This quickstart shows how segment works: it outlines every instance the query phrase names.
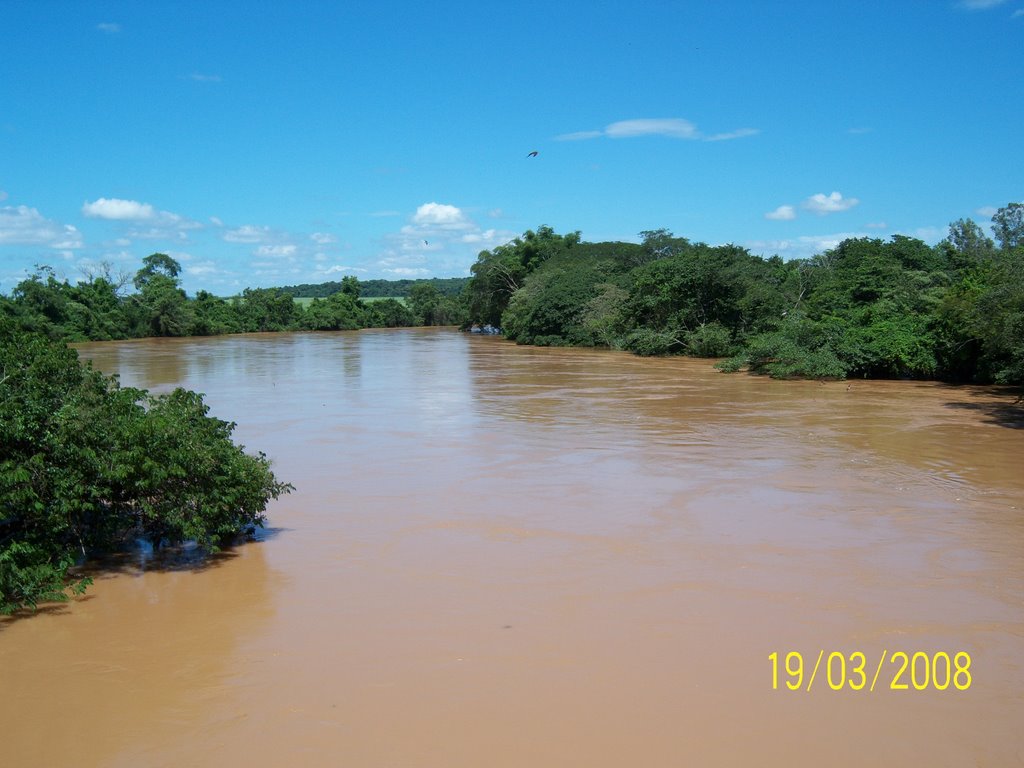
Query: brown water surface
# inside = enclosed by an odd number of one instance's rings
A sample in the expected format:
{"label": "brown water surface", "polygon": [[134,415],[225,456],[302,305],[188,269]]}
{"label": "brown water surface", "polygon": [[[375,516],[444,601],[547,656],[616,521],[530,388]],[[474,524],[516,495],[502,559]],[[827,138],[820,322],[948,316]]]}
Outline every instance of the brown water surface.
{"label": "brown water surface", "polygon": [[[270,533],[196,570],[127,566],[97,581],[86,597],[26,619],[0,620],[0,763],[4,766],[415,766],[419,767],[1009,765],[1024,763],[1024,415],[998,390],[905,382],[786,382],[717,373],[706,361],[645,359],[606,351],[532,349],[449,331],[411,330],[86,344],[80,352],[127,384],[164,391],[177,384],[205,392],[213,414],[238,423],[235,439],[272,457],[278,475],[298,490],[270,506]],[[890,690],[897,668],[886,661],[869,691],[883,652],[970,653],[970,688],[916,689]],[[800,691],[772,687],[771,652],[800,651],[807,667]],[[832,683],[855,678],[853,652],[865,654],[866,687],[830,689],[826,660],[834,650],[848,659],[846,675],[834,660]],[[820,651],[825,660],[806,691]]]}

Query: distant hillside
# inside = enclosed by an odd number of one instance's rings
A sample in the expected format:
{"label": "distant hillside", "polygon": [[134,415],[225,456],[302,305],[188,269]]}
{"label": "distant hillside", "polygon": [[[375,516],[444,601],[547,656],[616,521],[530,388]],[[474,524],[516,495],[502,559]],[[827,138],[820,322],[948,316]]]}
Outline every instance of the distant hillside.
{"label": "distant hillside", "polygon": [[[422,283],[432,284],[442,296],[458,296],[470,278],[443,278],[386,280],[380,279],[359,281],[360,296],[364,298],[383,297],[403,297],[408,296],[413,286]],[[280,290],[297,298],[324,298],[339,292],[342,284],[338,281],[331,281],[318,284],[303,284],[292,286],[283,286]]]}

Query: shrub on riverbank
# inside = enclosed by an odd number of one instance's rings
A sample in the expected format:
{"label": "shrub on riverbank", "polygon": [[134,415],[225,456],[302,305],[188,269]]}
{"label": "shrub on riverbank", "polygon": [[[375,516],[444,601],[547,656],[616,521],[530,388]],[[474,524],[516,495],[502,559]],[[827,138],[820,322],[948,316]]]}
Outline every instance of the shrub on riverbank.
{"label": "shrub on riverbank", "polygon": [[250,527],[264,524],[266,504],[291,488],[276,479],[264,454],[248,455],[230,440],[234,425],[212,417],[199,394],[179,389],[167,395],[153,396],[142,390],[119,387],[116,381],[79,362],[74,351],[39,334],[24,332],[8,319],[0,318],[0,522],[0,613],[66,596],[66,587],[81,590],[87,583],[66,581],[69,567],[89,555],[114,550],[139,537],[158,545],[192,541],[212,552]]}
{"label": "shrub on riverbank", "polygon": [[808,259],[761,258],[736,245],[708,246],[658,230],[641,232],[642,244],[581,242],[578,232],[562,236],[545,227],[478,256],[467,291],[472,323],[500,324],[512,341],[548,346],[581,345],[626,349],[640,355],[684,354],[708,357],[733,356],[718,366],[725,371],[747,370],[777,377],[843,378],[848,377],[936,379],[988,383],[1024,384],[1024,204],[1011,203],[992,216],[995,243],[970,219],[951,223],[947,239],[933,246],[906,236],[850,238]]}

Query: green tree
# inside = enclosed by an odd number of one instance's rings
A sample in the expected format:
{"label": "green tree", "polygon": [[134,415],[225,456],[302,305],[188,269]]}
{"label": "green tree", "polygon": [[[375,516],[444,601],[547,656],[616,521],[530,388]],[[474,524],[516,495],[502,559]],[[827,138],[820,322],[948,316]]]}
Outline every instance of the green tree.
{"label": "green tree", "polygon": [[255,289],[246,288],[243,292],[240,300],[236,300],[234,305],[240,321],[240,327],[244,332],[284,331],[294,327],[298,319],[298,311],[292,296],[278,288]]}
{"label": "green tree", "polygon": [[417,320],[412,311],[401,302],[393,298],[387,298],[369,303],[370,318],[370,324],[375,327],[406,327],[415,325]]}
{"label": "green tree", "polygon": [[228,302],[205,291],[201,290],[196,295],[191,305],[192,313],[192,324],[189,330],[189,335],[206,336],[234,333],[241,331],[241,319]]}
{"label": "green tree", "polygon": [[5,438],[0,443],[0,610],[7,612],[66,595],[65,587],[84,588],[84,582],[67,582],[68,568],[83,557],[117,548],[139,536],[160,545],[191,540],[212,551],[252,526],[263,525],[266,504],[291,488],[275,479],[265,455],[250,456],[229,440],[234,425],[210,417],[200,395],[182,390],[155,397],[139,390],[124,388],[78,361],[75,352],[63,344],[20,329],[10,319],[0,318],[0,423]]}
{"label": "green tree", "polygon": [[134,280],[135,287],[140,290],[155,276],[162,276],[176,282],[181,270],[180,264],[166,253],[155,253],[143,258],[143,266],[136,274]]}
{"label": "green tree", "polygon": [[192,324],[192,315],[185,292],[181,289],[179,280],[180,266],[172,257],[162,253],[154,253],[144,259],[142,268],[137,271],[133,283],[138,291],[134,298],[134,312],[137,323],[134,336],[186,336]]}
{"label": "green tree", "polygon": [[526,276],[556,255],[571,249],[580,242],[580,232],[574,232],[567,235],[557,235],[551,227],[541,226],[536,232],[528,231],[512,242],[499,246],[492,251],[482,251],[471,268],[472,277],[467,287],[469,321],[500,326],[502,316],[513,294],[524,285]]}
{"label": "green tree", "polygon": [[1024,245],[1024,203],[1010,203],[1001,208],[992,217],[994,235],[999,242],[1001,248],[1005,250],[1011,250]]}
{"label": "green tree", "polygon": [[960,219],[949,225],[949,234],[944,242],[950,251],[948,259],[953,268],[961,270],[976,267],[991,260],[995,246],[993,242],[972,219]]}
{"label": "green tree", "polygon": [[301,321],[302,327],[312,330],[353,330],[367,327],[370,323],[370,313],[366,310],[365,306],[349,293],[343,292],[338,292],[324,299],[314,299],[302,316]]}
{"label": "green tree", "polygon": [[360,297],[361,286],[359,280],[354,276],[344,276],[341,282],[340,291],[356,299]]}

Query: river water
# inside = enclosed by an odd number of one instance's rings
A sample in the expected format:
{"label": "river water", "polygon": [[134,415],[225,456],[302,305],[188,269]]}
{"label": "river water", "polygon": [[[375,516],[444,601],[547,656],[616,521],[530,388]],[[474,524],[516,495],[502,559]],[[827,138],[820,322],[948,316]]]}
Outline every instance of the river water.
{"label": "river water", "polygon": [[297,489],[270,506],[268,532],[198,569],[127,565],[97,580],[85,597],[25,619],[0,620],[0,764],[7,766],[380,766],[467,767],[1016,765],[1024,760],[1024,416],[1004,390],[906,382],[785,382],[716,372],[707,361],[639,358],[615,352],[526,348],[447,330],[397,330],[84,344],[79,352],[126,384],[165,392],[177,384],[206,393],[212,414],[237,423],[235,439],[272,457],[277,475]]}

